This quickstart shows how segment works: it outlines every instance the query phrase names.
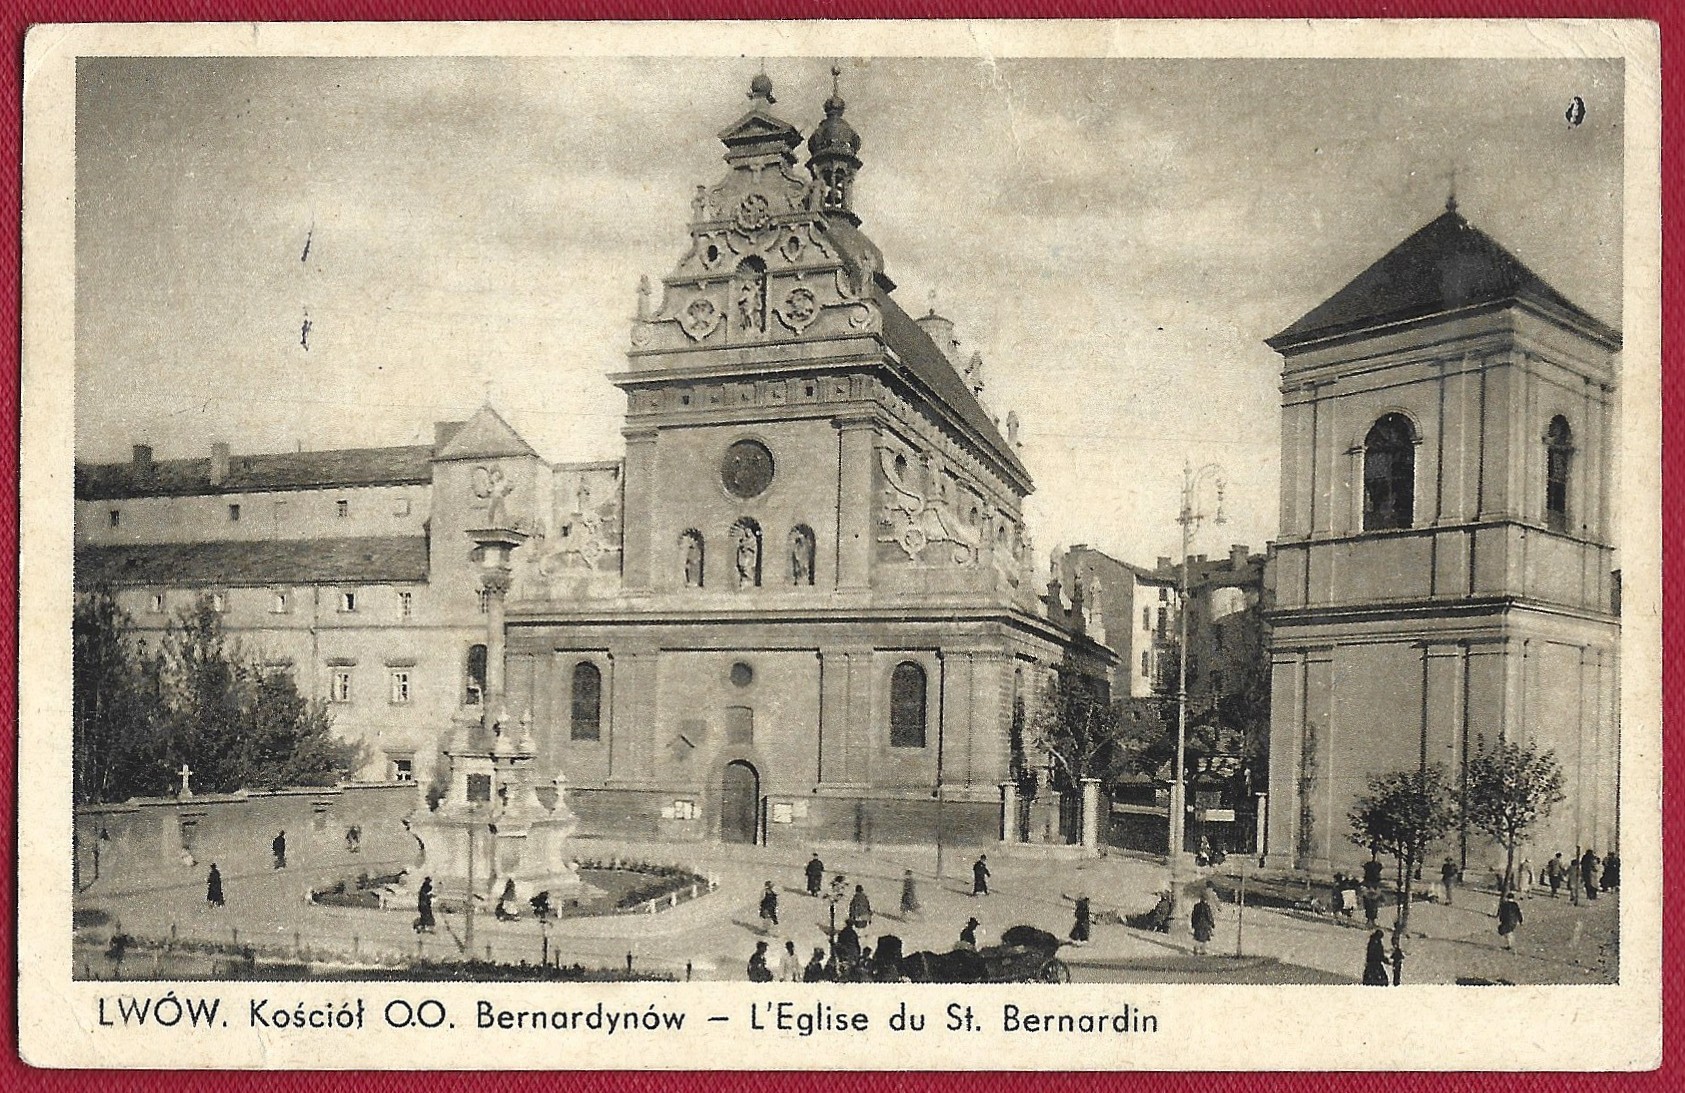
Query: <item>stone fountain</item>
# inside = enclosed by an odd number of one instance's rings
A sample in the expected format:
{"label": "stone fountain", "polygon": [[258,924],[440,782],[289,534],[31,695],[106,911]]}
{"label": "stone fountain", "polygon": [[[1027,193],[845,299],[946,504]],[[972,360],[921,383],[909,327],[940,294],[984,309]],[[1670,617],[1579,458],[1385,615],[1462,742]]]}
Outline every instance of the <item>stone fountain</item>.
{"label": "stone fountain", "polygon": [[[460,722],[456,737],[445,751],[450,773],[447,789],[436,810],[419,809],[408,820],[409,829],[421,845],[420,858],[405,880],[411,891],[430,875],[440,897],[459,897],[468,893],[495,902],[512,880],[520,910],[534,894],[547,890],[553,903],[590,894],[571,857],[568,842],[578,823],[567,803],[563,774],[540,780],[535,770],[530,711],[520,719],[518,737],[510,733],[505,711],[493,719]],[[541,780],[554,788],[553,803],[546,805],[539,793]]]}

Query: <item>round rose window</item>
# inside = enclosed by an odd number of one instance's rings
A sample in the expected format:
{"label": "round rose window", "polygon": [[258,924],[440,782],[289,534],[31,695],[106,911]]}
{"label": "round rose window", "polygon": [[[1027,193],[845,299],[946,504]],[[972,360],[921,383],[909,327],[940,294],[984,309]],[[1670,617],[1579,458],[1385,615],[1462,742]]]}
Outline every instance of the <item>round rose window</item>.
{"label": "round rose window", "polygon": [[745,499],[756,497],[765,491],[772,481],[774,472],[772,456],[765,446],[754,440],[742,440],[730,445],[722,464],[721,473],[723,485],[734,496]]}

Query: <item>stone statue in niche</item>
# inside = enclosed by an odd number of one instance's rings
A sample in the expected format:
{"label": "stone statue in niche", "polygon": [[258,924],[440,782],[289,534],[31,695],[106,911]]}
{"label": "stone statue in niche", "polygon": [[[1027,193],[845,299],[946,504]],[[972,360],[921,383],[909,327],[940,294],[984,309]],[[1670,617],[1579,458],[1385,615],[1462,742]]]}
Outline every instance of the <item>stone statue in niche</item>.
{"label": "stone statue in niche", "polygon": [[681,558],[683,579],[686,587],[697,588],[703,587],[704,577],[704,548],[700,536],[693,533],[688,533],[681,537]]}
{"label": "stone statue in niche", "polygon": [[697,184],[692,201],[692,216],[693,222],[701,222],[709,219],[708,214],[709,199],[706,185]]}
{"label": "stone statue in niche", "polygon": [[792,584],[798,586],[810,586],[814,584],[814,562],[815,544],[812,532],[804,526],[798,526],[790,532],[790,572]]}
{"label": "stone statue in niche", "polygon": [[737,324],[741,332],[764,333],[766,328],[767,284],[765,268],[758,261],[752,259],[745,261],[739,269],[736,293]]}
{"label": "stone statue in niche", "polygon": [[746,524],[740,524],[735,531],[735,565],[738,587],[742,589],[759,585],[760,557],[760,539],[754,528]]}

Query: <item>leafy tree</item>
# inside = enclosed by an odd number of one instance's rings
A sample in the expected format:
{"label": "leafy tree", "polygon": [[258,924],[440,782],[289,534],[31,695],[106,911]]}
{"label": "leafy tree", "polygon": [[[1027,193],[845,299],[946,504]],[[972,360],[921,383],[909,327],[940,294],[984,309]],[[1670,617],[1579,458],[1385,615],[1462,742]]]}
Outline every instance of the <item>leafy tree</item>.
{"label": "leafy tree", "polygon": [[1114,771],[1120,722],[1119,711],[1109,700],[1104,683],[1082,672],[1079,667],[1067,661],[1049,677],[1031,717],[1031,735],[1036,746],[1054,758],[1056,780],[1074,790],[1083,778],[1107,778]]}
{"label": "leafy tree", "polygon": [[361,748],[335,738],[325,704],[301,696],[289,674],[265,670],[227,635],[208,595],[181,612],[165,631],[156,652],[149,652],[108,592],[81,595],[76,605],[73,673],[77,798],[81,803],[172,794],[180,784],[176,772],[183,763],[192,768],[194,787],[210,792],[330,783],[346,775],[358,763]]}
{"label": "leafy tree", "polygon": [[1349,814],[1352,841],[1376,854],[1387,854],[1397,862],[1400,899],[1398,930],[1407,928],[1413,882],[1418,865],[1425,859],[1428,848],[1446,836],[1457,819],[1454,799],[1443,766],[1432,764],[1421,768],[1373,775],[1369,780],[1367,793],[1356,800]]}
{"label": "leafy tree", "polygon": [[1483,737],[1479,742],[1479,754],[1468,762],[1465,813],[1466,822],[1500,842],[1506,849],[1505,887],[1514,886],[1516,848],[1565,796],[1563,790],[1564,775],[1553,751],[1503,740],[1490,750],[1485,749]]}

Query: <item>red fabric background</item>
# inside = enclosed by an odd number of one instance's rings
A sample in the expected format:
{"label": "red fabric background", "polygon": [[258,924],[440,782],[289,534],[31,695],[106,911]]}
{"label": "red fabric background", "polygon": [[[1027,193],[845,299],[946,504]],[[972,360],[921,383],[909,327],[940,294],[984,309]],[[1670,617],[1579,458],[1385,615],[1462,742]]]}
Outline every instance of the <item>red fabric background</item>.
{"label": "red fabric background", "polygon": [[[1589,17],[1654,19],[1662,27],[1664,256],[1677,250],[1682,216],[1680,154],[1674,135],[1682,121],[1677,52],[1685,26],[1685,7],[1666,0],[1223,0],[1019,0],[769,0],[614,0],[544,4],[521,0],[446,2],[234,0],[69,0],[36,4],[0,0],[6,38],[14,58],[5,75],[5,115],[0,120],[0,201],[14,218],[20,208],[21,59],[24,31],[33,22],[154,21],[782,18],[1113,18]],[[553,1088],[562,1081],[576,1091],[682,1089],[704,1082],[754,1092],[814,1088],[892,1093],[909,1089],[1062,1093],[1117,1087],[1150,1087],[1157,1093],[1294,1093],[1347,1088],[1379,1093],[1521,1089],[1537,1092],[1685,1089],[1677,1026],[1684,983],[1676,940],[1685,924],[1685,902],[1674,892],[1664,907],[1664,1056],[1661,1070],[1637,1075],[1505,1074],[1303,1075],[961,1075],[901,1073],[840,1075],[610,1073],[462,1075],[299,1073],[294,1074],[40,1071],[25,1066],[17,1057],[15,974],[0,998],[0,1018],[9,1042],[0,1066],[0,1088],[63,1093],[96,1086],[110,1093],[168,1089],[189,1093],[279,1089],[297,1093],[404,1093],[491,1081],[504,1093]],[[15,231],[0,232],[0,303],[12,333],[4,342],[9,358],[0,374],[0,555],[15,555],[17,529],[19,240]],[[1664,687],[1664,848],[1670,879],[1678,866],[1677,844],[1685,835],[1685,809],[1675,800],[1685,737],[1672,721],[1683,705],[1678,674],[1668,671]],[[1679,343],[1663,335],[1664,497],[1679,482],[1684,431],[1672,414],[1680,408]],[[6,611],[0,626],[0,662],[8,720],[15,726],[16,568],[8,565],[0,579]],[[11,838],[0,839],[0,869],[10,880],[0,891],[1,944],[8,969],[16,968],[14,827]],[[14,737],[0,733],[0,814],[14,816]],[[1685,507],[1665,506],[1662,522],[1664,573],[1678,562],[1678,540],[1685,531]],[[1678,647],[1679,586],[1664,584],[1664,662]],[[1678,277],[1664,278],[1663,329],[1671,332],[1684,316]]]}

